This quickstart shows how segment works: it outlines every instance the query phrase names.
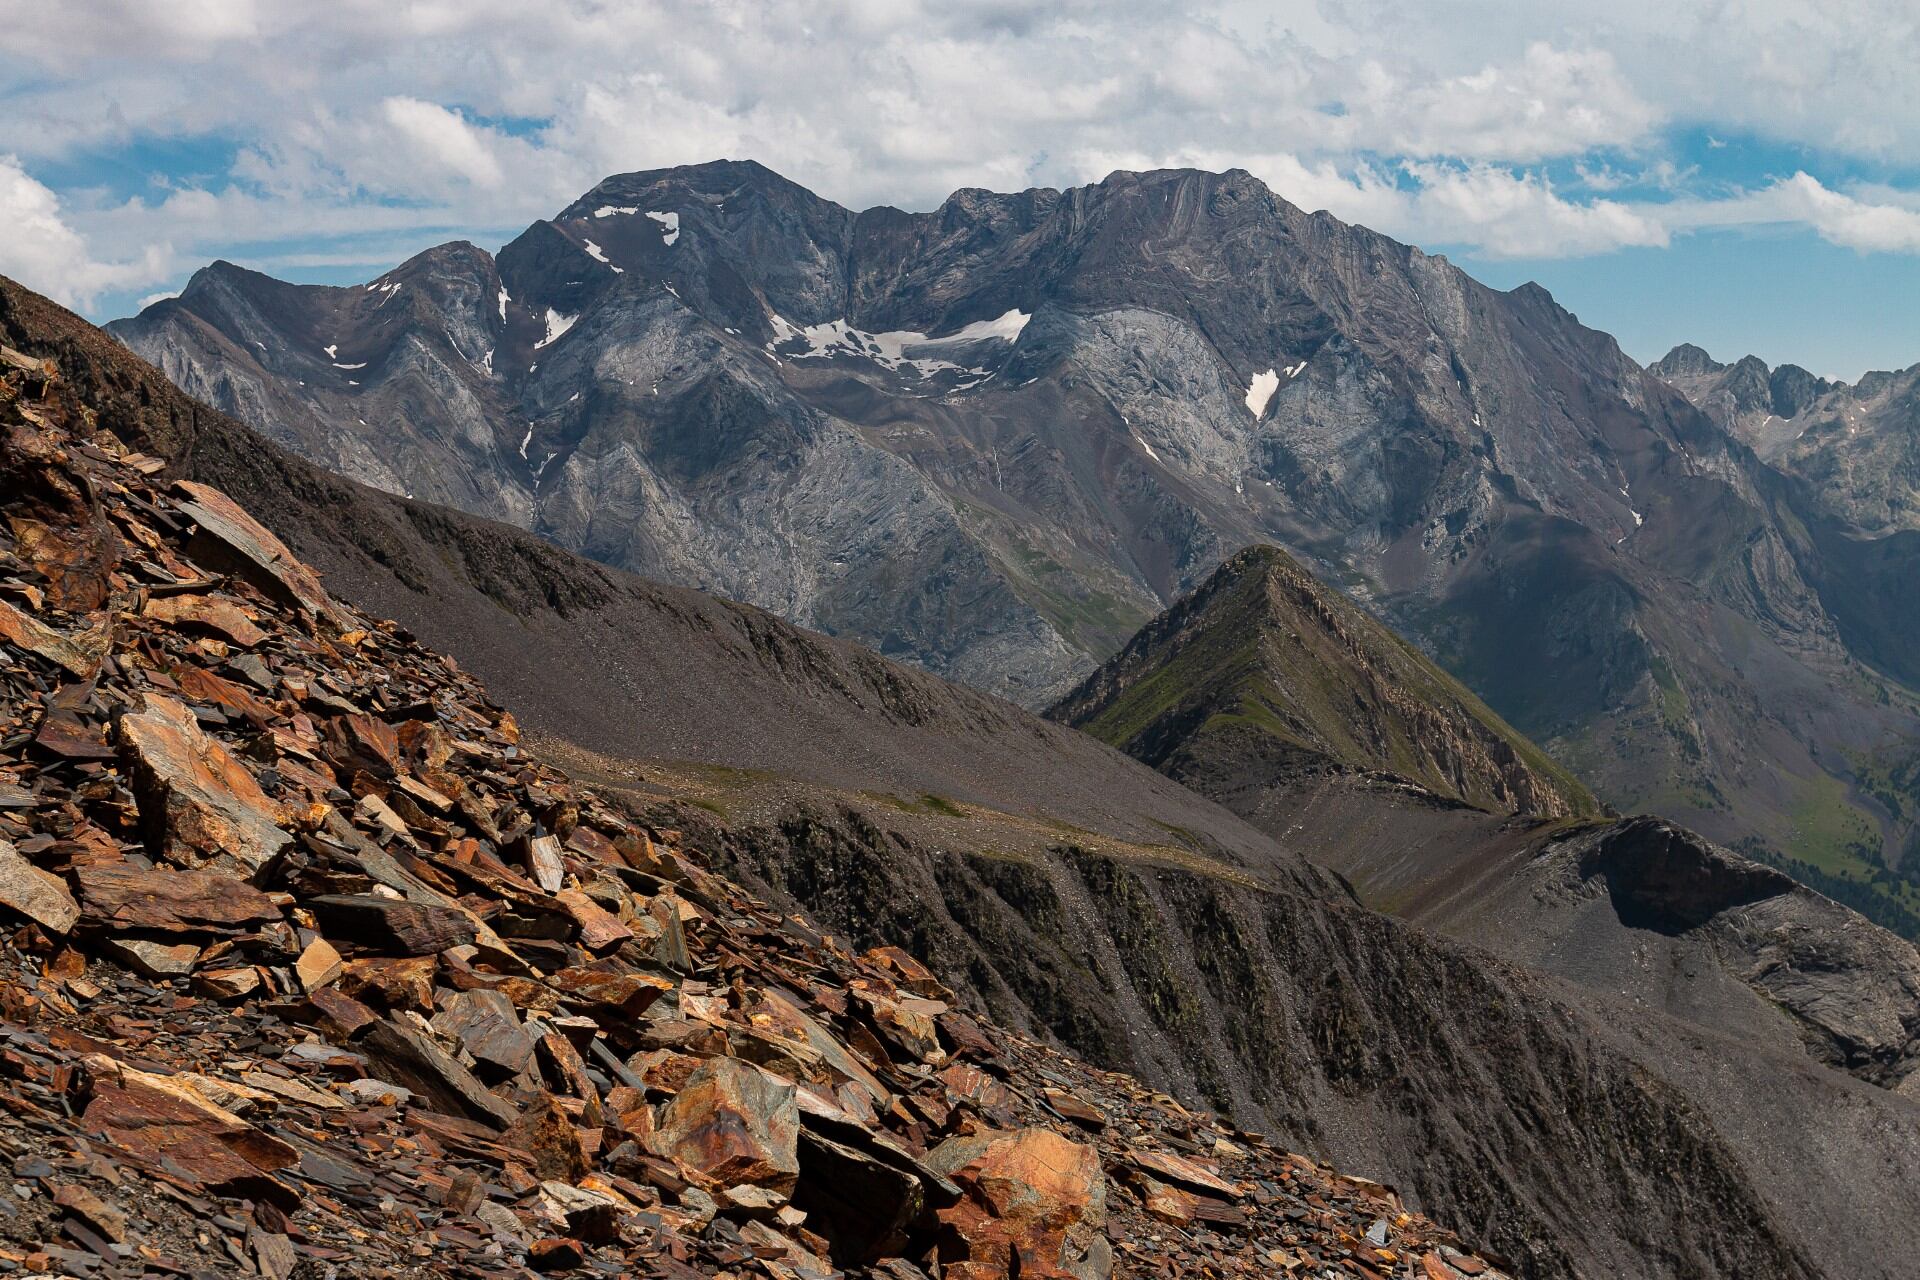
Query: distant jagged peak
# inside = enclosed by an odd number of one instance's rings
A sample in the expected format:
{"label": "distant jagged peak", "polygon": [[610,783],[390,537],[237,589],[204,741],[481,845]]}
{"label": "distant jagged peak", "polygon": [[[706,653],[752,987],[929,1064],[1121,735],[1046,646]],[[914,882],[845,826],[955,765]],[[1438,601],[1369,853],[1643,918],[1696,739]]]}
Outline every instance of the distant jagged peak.
{"label": "distant jagged peak", "polygon": [[1684,342],[1675,346],[1663,357],[1649,366],[1649,372],[1663,378],[1707,375],[1722,372],[1727,366],[1717,361],[1703,348],[1694,344]]}

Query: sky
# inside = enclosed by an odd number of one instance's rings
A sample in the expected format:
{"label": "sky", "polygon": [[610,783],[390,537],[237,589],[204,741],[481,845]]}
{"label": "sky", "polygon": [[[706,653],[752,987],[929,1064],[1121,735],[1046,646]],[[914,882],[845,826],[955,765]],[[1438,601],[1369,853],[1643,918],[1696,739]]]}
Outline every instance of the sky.
{"label": "sky", "polygon": [[1419,244],[1502,289],[1533,279],[1641,361],[1689,340],[1727,361],[1749,352],[1837,377],[1920,363],[1920,2],[1906,0],[1288,0],[1181,4],[1158,0],[623,0],[168,0],[0,0],[0,271],[104,321],[179,289],[196,268],[221,257],[289,279],[341,283],[370,279],[421,249],[459,237],[493,249],[610,174],[723,158],[755,159],[843,205],[932,209],[953,189],[1081,185],[1116,170],[1182,165],[1247,169],[1287,199]]}

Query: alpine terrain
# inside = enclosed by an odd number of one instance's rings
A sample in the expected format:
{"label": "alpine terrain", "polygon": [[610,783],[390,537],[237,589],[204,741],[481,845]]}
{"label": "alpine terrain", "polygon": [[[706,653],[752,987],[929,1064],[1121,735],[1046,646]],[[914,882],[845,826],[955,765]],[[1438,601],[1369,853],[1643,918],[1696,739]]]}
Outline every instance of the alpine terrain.
{"label": "alpine terrain", "polygon": [[[16,1107],[44,1117],[18,1178],[59,1183],[27,1202],[60,1230],[58,1265],[114,1257],[115,1213],[171,1261],[226,1247],[276,1266],[373,1256],[387,1270],[599,1266],[669,1276],[743,1268],[903,1276],[1152,1274],[1902,1276],[1920,1179],[1913,946],[1830,901],[1665,822],[1612,819],[1571,774],[1369,613],[1275,551],[1235,556],[1064,703],[1173,778],[1064,725],[764,612],[585,561],[524,531],[331,476],[179,391],[111,339],[23,289],[0,283],[0,339],[8,348],[8,661],[9,890],[20,991],[47,1030],[12,1023]],[[1444,893],[1479,873],[1493,891],[1551,892],[1525,928],[1473,932]],[[1408,888],[1384,915],[1368,858],[1401,850]],[[143,1172],[118,1184],[98,1171],[103,1131]],[[206,905],[157,892],[161,868],[191,868]],[[244,866],[212,853],[211,833],[245,834]],[[1289,825],[1266,799],[1307,796]],[[161,1177],[184,1198],[134,1198]]]}
{"label": "alpine terrain", "polygon": [[1243,546],[1274,541],[1389,623],[1618,811],[1655,810],[1800,874],[1908,934],[1920,934],[1920,899],[1898,873],[1914,840],[1913,744],[1920,739],[1903,601],[1914,598],[1912,539],[1881,535],[1894,495],[1837,497],[1809,467],[1770,457],[1531,285],[1502,294],[1417,249],[1292,205],[1243,172],[1125,172],[1074,190],[959,191],[932,213],[843,209],[748,161],[613,176],[494,255],[469,243],[442,245],[352,289],[288,285],[221,261],[113,332],[187,390],[298,452],[361,482],[520,526],[605,564],[725,595],[1037,709],[1056,700]]}

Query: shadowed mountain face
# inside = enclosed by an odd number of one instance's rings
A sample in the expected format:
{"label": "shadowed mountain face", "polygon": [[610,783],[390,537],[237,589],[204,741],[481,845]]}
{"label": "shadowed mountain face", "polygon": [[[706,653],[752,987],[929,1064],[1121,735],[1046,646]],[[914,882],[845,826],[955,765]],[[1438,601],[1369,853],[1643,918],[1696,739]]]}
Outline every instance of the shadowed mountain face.
{"label": "shadowed mountain face", "polygon": [[1621,809],[1657,808],[1715,835],[1853,882],[1863,904],[1917,929],[1916,899],[1874,892],[1863,848],[1897,865],[1914,830],[1900,758],[1920,733],[1912,701],[1859,662],[1899,672],[1899,611],[1857,603],[1859,586],[1909,583],[1911,556],[1812,528],[1788,485],[1726,431],[1532,286],[1500,294],[1408,246],[1290,205],[1244,173],[1124,173],[1075,191],[959,192],[932,213],[842,209],[751,163],[722,163],[614,177],[492,256],[467,244],[439,247],[360,288],[292,287],[222,263],[114,332],[185,388],[352,478],[519,525],[602,562],[737,598],[1033,707],[1050,703],[1241,546],[1280,541],[1401,628],[1494,708]]}
{"label": "shadowed mountain face", "polygon": [[[1837,1072],[1788,1006],[1764,1003],[1724,965],[1705,979],[1749,1000],[1738,1034],[1579,981],[1543,974],[1366,910],[1301,854],[1446,845],[1471,838],[1462,814],[1502,831],[1504,819],[1447,802],[1401,781],[1377,796],[1354,790],[1328,819],[1308,807],[1285,844],[1089,738],[982,695],[742,607],[592,565],[518,530],[363,488],[286,455],[223,415],[197,404],[78,318],[0,281],[0,342],[55,360],[107,431],[169,459],[173,474],[218,485],[255,511],[344,598],[392,614],[473,669],[575,771],[676,827],[775,902],[791,904],[857,946],[895,942],[995,1017],[1376,1177],[1513,1257],[1520,1275],[1901,1277],[1920,1180],[1920,1109],[1859,1071]],[[1855,1001],[1900,995],[1868,946],[1835,952],[1828,980]],[[1638,871],[1622,883],[1622,901],[1666,900],[1662,879]],[[1692,889],[1676,901],[1687,918],[1725,915]],[[1836,928],[1881,935],[1842,911]]]}

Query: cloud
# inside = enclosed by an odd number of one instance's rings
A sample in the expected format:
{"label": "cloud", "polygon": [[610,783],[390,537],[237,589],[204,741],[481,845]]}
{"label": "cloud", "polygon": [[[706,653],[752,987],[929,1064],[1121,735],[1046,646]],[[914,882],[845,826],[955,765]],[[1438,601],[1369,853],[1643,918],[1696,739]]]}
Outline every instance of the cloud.
{"label": "cloud", "polygon": [[164,246],[149,246],[138,260],[130,262],[103,262],[92,256],[86,240],[63,220],[60,203],[54,192],[30,176],[13,155],[0,155],[0,228],[0,272],[71,307],[89,305],[107,290],[133,288],[163,280],[169,268],[169,250]]}
{"label": "cloud", "polygon": [[483,132],[474,128],[455,112],[414,97],[398,96],[385,99],[380,110],[412,162],[438,169],[476,187],[488,190],[498,189],[506,177]]}
{"label": "cloud", "polygon": [[1830,243],[1865,253],[1920,254],[1920,212],[1891,192],[1876,201],[1832,189],[1802,170],[1788,178],[1778,179],[1763,188],[1718,199],[1679,201],[1663,214],[1668,223],[1678,229],[1731,228],[1786,224],[1806,225]]}
{"label": "cloud", "polygon": [[1537,258],[1590,256],[1628,247],[1663,246],[1671,239],[1669,229],[1644,209],[1605,199],[1581,201],[1564,198],[1543,175],[1491,165],[1418,161],[1404,163],[1395,174],[1365,164],[1347,173],[1330,163],[1308,164],[1293,156],[1274,156],[1256,163],[1251,169],[1284,197],[1307,209],[1325,209],[1346,221],[1357,222],[1417,244],[1465,248],[1489,258]]}
{"label": "cloud", "polygon": [[1920,253],[1920,212],[1894,205],[1869,203],[1827,188],[1805,172],[1801,172],[1774,185],[1771,193],[1785,211],[1812,226],[1824,239],[1841,246],[1865,252]]}
{"label": "cloud", "polygon": [[[34,172],[82,172],[52,217],[85,245],[159,246],[184,263],[219,255],[264,264],[369,261],[459,234],[483,241],[551,213],[606,174],[724,157],[753,157],[842,204],[931,208],[956,187],[1064,186],[1097,180],[1113,169],[1187,163],[1254,170],[1286,197],[1418,242],[1508,257],[1562,256],[1657,244],[1696,228],[1786,219],[1865,250],[1909,250],[1901,204],[1813,178],[1699,198],[1699,176],[1675,164],[1669,137],[1751,137],[1920,164],[1920,31],[1893,0],[1829,0],[1814,9],[1786,0],[1687,0],[1601,8],[1560,0],[1206,0],[1172,6],[1157,0],[816,0],[525,4],[523,0],[332,0],[321,6],[269,0],[91,1],[0,0],[8,147]],[[87,253],[63,251],[91,296],[132,293]],[[202,144],[219,158],[188,175],[164,157]]]}
{"label": "cloud", "polygon": [[1659,121],[1660,111],[1637,96],[1606,51],[1562,49],[1537,41],[1513,64],[1484,66],[1469,74],[1408,82],[1406,75],[1392,75],[1370,63],[1350,110],[1362,105],[1380,136],[1375,148],[1417,157],[1451,157],[1524,163],[1584,152],[1596,147],[1630,145],[1644,138]]}

